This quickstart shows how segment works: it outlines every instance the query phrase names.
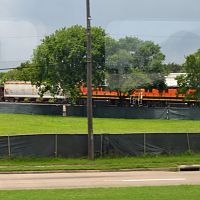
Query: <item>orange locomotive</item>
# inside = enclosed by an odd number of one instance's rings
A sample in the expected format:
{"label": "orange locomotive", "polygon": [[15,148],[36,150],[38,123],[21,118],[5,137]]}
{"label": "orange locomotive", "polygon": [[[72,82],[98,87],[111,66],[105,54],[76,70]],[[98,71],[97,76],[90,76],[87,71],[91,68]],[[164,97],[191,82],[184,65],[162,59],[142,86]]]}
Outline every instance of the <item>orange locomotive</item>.
{"label": "orange locomotive", "polygon": [[[184,106],[192,106],[197,102],[199,101],[196,100],[187,100],[185,99],[185,95],[181,94],[178,94],[177,89],[172,87],[162,91],[160,91],[157,89],[148,90],[146,89],[138,89],[134,91],[133,91],[131,95],[128,95],[124,94],[121,98],[119,95],[117,91],[109,91],[108,89],[101,87],[98,88],[93,90],[93,99],[97,101],[102,101],[102,102],[106,100],[108,104],[112,105],[116,105],[120,104],[120,100],[124,99],[123,100],[124,104],[128,105],[137,106],[149,106],[147,107],[156,106],[161,107],[171,105]],[[82,98],[87,98],[87,88],[83,87],[82,86],[81,91]],[[194,91],[190,90],[189,93],[193,92]]]}
{"label": "orange locomotive", "polygon": [[[105,88],[107,87],[94,89],[93,94],[93,98],[94,100],[101,99],[106,99],[108,103],[114,105],[119,105],[123,103],[121,103],[122,99],[124,104],[132,106],[149,106],[147,107],[156,106],[160,107],[171,106],[193,106],[200,101],[191,99],[192,100],[186,100],[185,95],[181,94],[178,94],[178,86],[177,82],[176,77],[180,75],[184,75],[186,73],[170,73],[169,75],[165,77],[165,81],[168,88],[165,90],[160,91],[157,89],[151,89],[153,90],[145,89],[138,89],[134,91],[129,95],[127,94],[122,94],[122,96],[118,96],[120,95],[115,91],[109,91],[109,90]],[[87,89],[83,87],[81,89],[82,96],[86,98],[87,93]],[[194,90],[189,90],[188,93],[190,94],[194,92]]]}

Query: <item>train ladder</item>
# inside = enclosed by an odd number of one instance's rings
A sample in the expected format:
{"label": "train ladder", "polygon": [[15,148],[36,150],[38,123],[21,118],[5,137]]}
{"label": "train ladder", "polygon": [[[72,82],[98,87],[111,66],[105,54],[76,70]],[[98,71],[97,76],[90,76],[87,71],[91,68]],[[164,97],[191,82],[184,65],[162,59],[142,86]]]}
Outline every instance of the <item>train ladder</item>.
{"label": "train ladder", "polygon": [[141,89],[138,95],[138,105],[141,106],[143,102],[143,91]]}

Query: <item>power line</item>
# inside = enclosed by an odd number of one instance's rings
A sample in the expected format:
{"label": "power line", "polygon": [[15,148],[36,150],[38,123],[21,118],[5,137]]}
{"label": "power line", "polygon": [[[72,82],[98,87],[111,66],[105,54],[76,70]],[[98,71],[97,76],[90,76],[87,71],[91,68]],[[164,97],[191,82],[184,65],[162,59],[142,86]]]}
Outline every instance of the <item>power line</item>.
{"label": "power line", "polygon": [[10,70],[13,69],[17,69],[19,67],[14,67],[16,68],[0,68],[0,71]]}
{"label": "power line", "polygon": [[[127,35],[122,33],[108,33],[108,35],[113,36],[125,36],[130,37],[128,36],[143,37],[152,37],[165,38],[169,37],[176,38],[182,38],[182,37],[190,39],[197,39],[199,38],[195,38],[190,36],[185,36],[187,37],[180,35],[162,35],[146,34],[133,34],[135,33]],[[26,36],[0,36],[0,39],[18,39],[33,38],[43,38],[49,35],[28,35]],[[197,36],[200,36],[200,35],[197,34]]]}
{"label": "power line", "polygon": [[31,36],[0,36],[0,39],[19,39],[32,38],[42,38],[46,36],[47,35],[40,35],[42,36],[34,35],[36,36],[32,35],[33,36],[29,35]]}

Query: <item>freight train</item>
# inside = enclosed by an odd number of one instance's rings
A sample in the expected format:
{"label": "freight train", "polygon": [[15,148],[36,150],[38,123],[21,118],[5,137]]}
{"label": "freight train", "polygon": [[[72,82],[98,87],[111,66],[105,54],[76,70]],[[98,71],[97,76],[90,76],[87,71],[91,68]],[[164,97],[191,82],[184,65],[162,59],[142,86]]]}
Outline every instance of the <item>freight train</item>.
{"label": "freight train", "polygon": [[[94,105],[118,105],[137,106],[154,107],[179,106],[183,107],[191,106],[195,106],[198,101],[196,100],[191,100],[185,101],[185,95],[177,95],[177,82],[175,78],[181,73],[172,73],[166,77],[166,83],[168,86],[167,90],[160,91],[156,89],[149,90],[145,89],[138,89],[134,91],[131,95],[124,95],[120,97],[117,91],[110,91],[107,86],[103,86],[93,89],[93,99]],[[62,103],[64,104],[69,103],[69,98],[66,96],[58,95],[53,98],[49,93],[45,93],[41,99],[37,87],[30,84],[32,82],[13,81],[8,81],[10,82],[5,82],[4,87],[0,87],[0,100],[10,102],[25,102]],[[87,97],[87,88],[81,86],[80,91],[80,97],[76,103],[80,105],[85,105]],[[189,93],[193,93],[192,89]]]}

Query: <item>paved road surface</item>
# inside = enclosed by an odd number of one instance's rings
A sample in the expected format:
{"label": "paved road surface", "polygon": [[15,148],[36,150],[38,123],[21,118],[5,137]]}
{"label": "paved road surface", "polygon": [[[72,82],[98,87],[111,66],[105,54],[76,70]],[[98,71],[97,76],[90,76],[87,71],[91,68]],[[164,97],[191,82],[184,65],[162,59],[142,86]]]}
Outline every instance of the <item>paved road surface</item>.
{"label": "paved road surface", "polygon": [[75,173],[59,173],[27,174],[0,174],[0,189],[41,189],[64,188],[82,188],[105,187],[114,187],[137,186],[147,186],[170,185],[195,184],[200,185],[200,172],[162,172],[154,171],[142,172],[137,171],[135,172],[97,172]]}

